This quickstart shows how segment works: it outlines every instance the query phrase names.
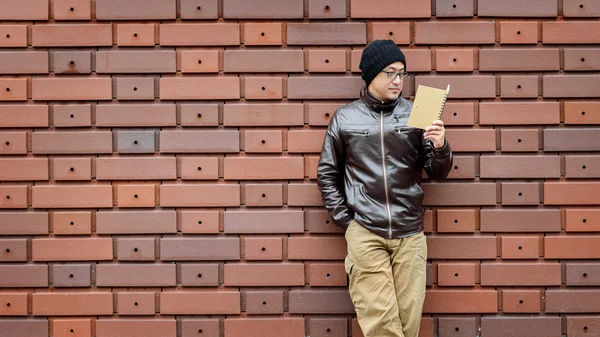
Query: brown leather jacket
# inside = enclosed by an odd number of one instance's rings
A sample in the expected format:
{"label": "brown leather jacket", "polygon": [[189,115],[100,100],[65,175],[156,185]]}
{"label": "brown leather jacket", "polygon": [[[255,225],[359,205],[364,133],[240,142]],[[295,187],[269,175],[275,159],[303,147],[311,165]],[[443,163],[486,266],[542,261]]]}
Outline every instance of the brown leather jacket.
{"label": "brown leather jacket", "polygon": [[431,142],[423,139],[424,130],[408,127],[407,122],[413,102],[400,97],[392,111],[377,111],[367,104],[368,100],[360,99],[339,108],[330,121],[325,138],[318,167],[318,184],[324,204],[336,225],[346,229],[353,219],[371,231],[385,238],[400,238],[417,234],[423,230],[423,219],[425,210],[422,206],[423,192],[420,186],[423,168],[431,179],[441,180],[446,178],[452,166],[452,153],[448,142],[440,149],[435,149]]}

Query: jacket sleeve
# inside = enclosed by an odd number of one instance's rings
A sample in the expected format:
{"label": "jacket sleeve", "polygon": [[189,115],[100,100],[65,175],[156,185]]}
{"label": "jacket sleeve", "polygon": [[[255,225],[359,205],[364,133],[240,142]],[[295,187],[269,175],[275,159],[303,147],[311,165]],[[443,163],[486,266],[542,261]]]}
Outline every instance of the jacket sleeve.
{"label": "jacket sleeve", "polygon": [[317,171],[318,187],[321,192],[323,202],[331,217],[336,225],[344,229],[348,227],[353,219],[353,215],[346,204],[346,196],[344,191],[345,151],[343,142],[340,136],[340,132],[335,113],[329,124],[325,137]]}
{"label": "jacket sleeve", "polygon": [[452,167],[453,159],[453,155],[450,146],[446,138],[443,148],[437,149],[434,147],[432,142],[423,138],[424,130],[421,133],[421,146],[419,156],[420,163],[430,179],[435,180],[444,180],[448,175]]}

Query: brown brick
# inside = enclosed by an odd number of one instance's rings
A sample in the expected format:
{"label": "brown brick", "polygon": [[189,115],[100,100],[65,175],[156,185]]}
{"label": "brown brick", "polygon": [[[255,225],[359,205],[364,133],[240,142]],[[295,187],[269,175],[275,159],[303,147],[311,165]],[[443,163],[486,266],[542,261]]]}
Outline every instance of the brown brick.
{"label": "brown brick", "polygon": [[2,335],[14,337],[45,337],[49,335],[48,320],[46,319],[4,319],[0,321],[0,334]]}
{"label": "brown brick", "polygon": [[582,98],[600,97],[600,94],[594,89],[600,86],[600,75],[543,75],[543,97],[559,97]]}
{"label": "brown brick", "polygon": [[304,54],[302,50],[281,49],[281,50],[247,50],[226,50],[224,53],[224,63],[223,70],[226,72],[240,73],[247,72],[255,73],[262,72],[304,72]]}
{"label": "brown brick", "polygon": [[517,209],[504,208],[500,209],[481,209],[481,232],[560,232],[561,224],[560,210],[556,209]]}
{"label": "brown brick", "polygon": [[28,159],[10,158],[4,159],[0,158],[0,181],[7,181],[30,180],[48,180],[48,158],[32,158]]}
{"label": "brown brick", "polygon": [[90,264],[55,264],[50,266],[51,283],[53,287],[91,287],[92,265]]}
{"label": "brown brick", "polygon": [[598,225],[600,220],[600,210],[592,208],[565,208],[565,230],[568,232],[577,232],[596,231]]}
{"label": "brown brick", "polygon": [[562,336],[561,327],[561,317],[546,317],[542,316],[540,317],[481,317],[481,334],[486,336],[495,337],[517,337],[525,335],[533,337],[558,337]]}
{"label": "brown brick", "polygon": [[274,157],[228,157],[224,159],[224,178],[227,180],[259,180],[269,179],[273,180],[290,179],[304,179],[304,165],[302,157],[290,157]]}
{"label": "brown brick", "polygon": [[185,180],[217,180],[219,177],[219,163],[220,159],[217,157],[178,157],[178,176]]}
{"label": "brown brick", "polygon": [[511,125],[520,124],[527,125],[550,124],[559,124],[560,120],[560,106],[558,102],[509,102],[505,101],[498,103],[489,103],[483,102],[479,104],[479,121],[481,125]]}
{"label": "brown brick", "polygon": [[254,129],[250,130],[245,130],[243,134],[243,148],[246,153],[281,153],[283,150],[283,135],[282,130],[263,130]]}
{"label": "brown brick", "polygon": [[284,39],[282,23],[272,22],[245,22],[242,27],[243,42],[245,46],[264,45],[282,45]]}
{"label": "brown brick", "polygon": [[52,230],[55,235],[69,235],[86,234],[88,235],[92,233],[91,227],[92,221],[92,213],[88,211],[86,212],[52,212]]}
{"label": "brown brick", "polygon": [[396,6],[399,4],[391,0],[378,0],[374,1],[364,0],[350,0],[351,16],[353,18],[428,18],[432,15],[431,3],[427,1],[407,1],[403,3],[403,6]]}
{"label": "brown brick", "polygon": [[326,210],[308,209],[306,217],[306,229],[311,233],[344,233],[344,230],[334,224]]}
{"label": "brown brick", "polygon": [[[116,301],[117,306],[116,311],[120,316],[135,315],[153,315],[156,313],[155,302],[156,292],[117,292]],[[173,321],[173,325],[175,325],[175,321]],[[175,329],[174,328],[173,334],[174,336]]]}
{"label": "brown brick", "polygon": [[283,256],[282,239],[281,237],[246,237],[244,240],[244,258],[246,261],[257,260],[282,260]]}
{"label": "brown brick", "polygon": [[3,316],[27,316],[28,312],[28,293],[19,293],[5,292],[0,294],[0,303],[6,304],[0,308],[0,313]]}
{"label": "brown brick", "polygon": [[346,50],[338,49],[311,49],[307,51],[308,61],[308,70],[311,72],[344,72],[347,70],[346,61]]}
{"label": "brown brick", "polygon": [[160,100],[213,100],[236,99],[240,99],[240,86],[238,77],[161,77],[160,82]]}
{"label": "brown brick", "polygon": [[427,240],[428,244],[428,259],[495,259],[497,256],[496,237],[490,236],[481,236],[477,237],[471,236],[457,236],[446,235],[442,236],[428,236]]}
{"label": "brown brick", "polygon": [[176,70],[176,54],[174,50],[155,50],[153,51],[98,51],[96,54],[96,73],[174,73]]}
{"label": "brown brick", "polygon": [[27,239],[0,239],[0,262],[25,262],[28,260],[28,256]]}
{"label": "brown brick", "polygon": [[497,290],[428,290],[426,294],[425,301],[423,308],[423,313],[496,313],[498,309]]}
{"label": "brown brick", "polygon": [[220,65],[220,54],[219,50],[182,50],[178,52],[177,69],[180,69],[184,73],[218,73],[221,68]]}
{"label": "brown brick", "polygon": [[215,263],[182,263],[180,267],[180,283],[184,286],[193,286],[197,287],[202,286],[217,286],[220,284],[219,277],[220,279],[219,264]]}
{"label": "brown brick", "polygon": [[584,48],[576,49],[564,48],[564,69],[571,71],[596,71],[600,70],[600,49]]}
{"label": "brown brick", "polygon": [[48,212],[5,212],[7,211],[0,213],[0,222],[2,225],[0,228],[0,235],[25,235],[48,234]]}
{"label": "brown brick", "polygon": [[48,101],[57,100],[108,100],[112,99],[112,82],[110,78],[34,78],[32,81],[32,99]]}
{"label": "brown brick", "polygon": [[347,5],[345,0],[309,0],[308,5],[308,17],[312,19],[326,19],[341,18],[345,19],[347,16]]}
{"label": "brown brick", "polygon": [[113,260],[113,253],[112,238],[66,238],[62,239],[52,238],[36,238],[32,240],[32,261],[86,261],[109,260]]}
{"label": "brown brick", "polygon": [[67,186],[32,186],[32,207],[37,208],[104,208],[113,206],[112,186],[108,185],[90,185],[78,186],[71,185]]}
{"label": "brown brick", "polygon": [[449,174],[447,178],[450,179],[474,179],[476,175],[475,160],[475,156],[453,156],[453,167]]}
{"label": "brown brick", "polygon": [[117,207],[123,208],[126,207],[156,207],[156,186],[153,184],[118,184],[116,192],[116,201]]}
{"label": "brown brick", "polygon": [[500,137],[501,139],[501,151],[506,152],[531,152],[538,151],[540,146],[539,143],[539,131],[536,129],[502,129]]}
{"label": "brown brick", "polygon": [[215,234],[220,232],[220,219],[221,217],[218,210],[214,211],[178,211],[178,219],[182,233],[196,233]]}
{"label": "brown brick", "polygon": [[218,337],[221,335],[220,320],[219,318],[211,319],[206,318],[200,319],[190,319],[182,318],[181,321],[181,327],[182,337],[192,337],[196,336],[200,330],[208,337]]}
{"label": "brown brick", "polygon": [[117,0],[96,0],[96,18],[99,20],[144,20],[159,19],[163,20],[174,19],[176,18],[176,4],[174,1],[164,0],[130,0],[125,4]]}
{"label": "brown brick", "polygon": [[224,126],[302,126],[304,123],[304,112],[302,104],[296,104],[279,103],[275,104],[224,104],[223,119]]}
{"label": "brown brick", "polygon": [[544,238],[544,257],[547,259],[597,259],[600,255],[600,245],[597,244],[600,240],[600,237],[594,236],[571,235],[567,236],[549,236]]}
{"label": "brown brick", "polygon": [[155,24],[144,23],[144,24],[116,24],[117,44],[119,46],[155,46]]}
{"label": "brown brick", "polygon": [[320,153],[322,148],[323,142],[325,135],[325,130],[289,130],[287,134],[288,136],[288,153]]}
{"label": "brown brick", "polygon": [[119,100],[151,100],[155,98],[155,82],[154,78],[140,77],[133,77],[131,78],[115,78],[115,84],[116,92],[115,97]]}
{"label": "brown brick", "polygon": [[258,0],[251,6],[247,6],[246,3],[240,0],[223,0],[223,18],[228,19],[302,19],[304,12],[303,0],[288,0],[275,2],[271,0]]}
{"label": "brown brick", "polygon": [[492,44],[495,42],[495,24],[492,22],[415,22],[414,43],[419,44]]}
{"label": "brown brick", "polygon": [[0,208],[25,208],[29,205],[28,198],[28,186],[0,186],[0,196],[2,196],[0,203]]}
{"label": "brown brick", "polygon": [[0,101],[26,101],[28,97],[28,88],[27,90],[28,82],[27,78],[2,78],[0,81]]}
{"label": "brown brick", "polygon": [[544,151],[596,151],[600,149],[598,140],[600,140],[600,129],[566,128],[568,129],[544,129]]}
{"label": "brown brick", "polygon": [[309,178],[310,179],[317,179],[317,171],[318,163],[320,158],[317,156],[306,156],[305,159],[305,176]]}
{"label": "brown brick", "polygon": [[350,76],[303,76],[301,77],[289,77],[287,81],[288,91],[287,97],[290,99],[349,99],[358,98],[361,88],[364,87],[364,82],[360,77]]}
{"label": "brown brick", "polygon": [[34,0],[24,3],[17,0],[5,0],[0,3],[0,20],[5,21],[17,21],[26,20],[30,21],[37,20],[48,20],[49,16],[49,5],[47,1],[41,0]]}
{"label": "brown brick", "polygon": [[440,286],[475,286],[479,279],[478,270],[478,264],[474,263],[450,263],[442,262],[438,263],[437,276],[437,284]]}
{"label": "brown brick", "polygon": [[7,288],[48,287],[48,265],[44,264],[2,264],[0,267],[0,287]]}
{"label": "brown brick", "polygon": [[256,207],[265,206],[283,206],[283,184],[245,184],[244,201],[245,206],[258,206]]}
{"label": "brown brick", "polygon": [[80,293],[34,293],[32,296],[33,300],[32,311],[33,315],[38,316],[52,316],[107,315],[113,315],[113,294],[110,292],[84,292]]}
{"label": "brown brick", "polygon": [[566,170],[565,177],[570,178],[589,178],[600,177],[600,156],[586,156],[566,155],[565,158],[565,168]]}
{"label": "brown brick", "polygon": [[151,264],[147,263],[139,264],[130,263],[124,264],[111,264],[98,264],[96,267],[96,285],[99,287],[167,287],[176,285],[176,264]]}
{"label": "brown brick", "polygon": [[600,16],[600,4],[592,0],[563,0],[562,7],[564,17],[596,17]]}
{"label": "brown brick", "polygon": [[28,36],[27,29],[27,25],[3,25],[0,28],[0,47],[25,47],[28,45],[27,36]]}
{"label": "brown brick", "polygon": [[271,264],[263,263],[258,263],[246,264],[248,263],[236,264],[229,263],[224,265],[224,284],[227,286],[301,286],[305,284],[304,271],[304,265],[301,263],[275,263]]}
{"label": "brown brick", "polygon": [[452,72],[465,71],[472,72],[475,68],[474,56],[475,52],[474,49],[469,48],[453,49],[444,49],[435,49],[436,59],[436,70],[439,72]]}
{"label": "brown brick", "polygon": [[503,98],[534,98],[538,97],[538,76],[501,76],[501,86],[500,84],[501,96]]}
{"label": "brown brick", "polygon": [[51,15],[55,20],[91,20],[91,2],[84,0],[73,1],[67,0],[56,0],[54,4]]}
{"label": "brown brick", "polygon": [[219,126],[219,104],[205,104],[182,104],[180,114],[180,122],[182,126]]}
{"label": "brown brick", "polygon": [[27,127],[49,127],[48,109],[48,105],[2,105],[0,108],[0,127],[12,128]]}
{"label": "brown brick", "polygon": [[600,184],[596,182],[544,182],[544,203],[550,205],[564,204],[575,205],[594,205],[600,203],[600,195],[596,191]]}
{"label": "brown brick", "polygon": [[276,211],[270,211],[263,210],[259,211],[229,211],[224,213],[224,229],[225,233],[230,233],[235,234],[239,233],[243,234],[266,233],[301,233],[304,231],[303,212],[294,210]]}
{"label": "brown brick", "polygon": [[250,331],[264,337],[300,337],[305,336],[305,319],[301,317],[288,317],[286,318],[230,318],[225,320],[224,328],[225,332],[228,337],[240,337],[247,336],[247,332]]}
{"label": "brown brick", "polygon": [[540,313],[541,309],[541,298],[539,290],[502,290],[502,311],[505,313]]}
{"label": "brown brick", "polygon": [[287,23],[287,45],[359,45],[366,44],[366,33],[367,31],[365,23],[351,22],[353,23]]}
{"label": "brown brick", "polygon": [[237,291],[225,291],[197,292],[169,291],[167,292],[161,292],[160,299],[160,313],[164,315],[176,314],[179,315],[207,315],[240,314],[240,293]]}
{"label": "brown brick", "polygon": [[88,74],[92,72],[91,52],[81,52],[73,51],[66,52],[56,51],[52,53],[53,63],[52,68],[55,74]]}
{"label": "brown brick", "polygon": [[190,260],[205,260],[209,261],[216,260],[240,260],[240,239],[236,237],[216,238],[162,238],[160,242],[160,256],[161,260],[169,261]]}
{"label": "brown brick", "polygon": [[538,36],[538,22],[534,21],[500,21],[500,44],[536,44],[540,40]]}
{"label": "brown brick", "polygon": [[438,17],[472,17],[474,14],[474,5],[472,1],[466,0],[451,1],[445,0],[437,0],[435,8],[436,11],[435,16]]}
{"label": "brown brick", "polygon": [[288,184],[288,206],[322,206],[323,202],[321,196],[321,194],[316,184],[310,183],[304,183],[300,184]]}
{"label": "brown brick", "polygon": [[97,153],[112,153],[112,133],[109,131],[86,131],[84,132],[34,132],[32,135],[32,152],[38,154],[74,154]]}
{"label": "brown brick", "polygon": [[91,319],[56,319],[52,320],[52,330],[55,337],[87,336],[91,336],[91,332],[92,326]]}
{"label": "brown brick", "polygon": [[566,263],[566,282],[565,282],[567,286],[596,286],[600,284],[600,265],[593,263]]}
{"label": "brown brick", "polygon": [[305,107],[308,112],[308,124],[312,126],[327,126],[336,109],[345,104],[342,103],[306,103]]}
{"label": "brown brick", "polygon": [[168,23],[166,24],[160,24],[160,45],[165,46],[238,46],[240,43],[240,28],[238,23],[201,23],[197,24],[185,23]]}
{"label": "brown brick", "polygon": [[45,24],[43,25],[34,25],[32,28],[32,46],[37,47],[70,47],[103,46],[112,46],[112,26],[109,24]]}
{"label": "brown brick", "polygon": [[549,22],[542,22],[542,32],[543,30],[542,41],[545,44],[592,44],[600,42],[600,37],[596,33],[600,28],[600,22],[586,21],[563,21]]}
{"label": "brown brick", "polygon": [[126,334],[131,337],[173,337],[177,336],[176,319],[140,319],[138,318],[134,320],[118,319],[98,319],[96,322],[96,337],[114,337],[122,334]]}
{"label": "brown brick", "polygon": [[496,98],[496,80],[494,76],[481,75],[473,76],[438,76],[432,75],[434,76],[420,76],[416,78],[415,86],[424,85],[439,88],[445,90],[449,84],[451,88],[448,98]]}
{"label": "brown brick", "polygon": [[290,314],[350,314],[354,313],[354,306],[347,290],[291,290],[289,293],[289,310]]}
{"label": "brown brick", "polygon": [[150,237],[144,238],[118,237],[120,238],[115,238],[116,242],[116,253],[115,253],[117,260],[124,261],[154,261],[156,257],[155,250],[155,238]]}
{"label": "brown brick", "polygon": [[[560,166],[560,158],[557,156],[513,156],[504,155],[500,156],[481,156],[480,161],[480,178],[560,178],[561,173]],[[526,168],[525,170],[522,163],[526,163]]]}
{"label": "brown brick", "polygon": [[49,72],[48,53],[39,51],[32,52],[26,51],[28,52],[0,52],[0,74],[45,74]]}
{"label": "brown brick", "polygon": [[439,209],[437,212],[437,232],[474,233],[477,228],[479,228],[479,211],[471,209]]}
{"label": "brown brick", "polygon": [[145,211],[141,212],[135,211],[101,211],[96,213],[96,230],[98,234],[142,234],[165,233],[176,233],[176,212],[162,210],[160,211]]}
{"label": "brown brick", "polygon": [[[439,336],[470,336],[477,335],[478,327],[477,319],[474,317],[438,317],[438,330]],[[426,336],[433,336],[433,330],[430,335]]]}
{"label": "brown brick", "polygon": [[[393,22],[367,22],[367,38],[368,42],[378,39],[389,39],[393,40],[397,44],[408,44],[411,42],[410,29],[410,22]],[[410,66],[411,62],[407,58],[407,62]]]}
{"label": "brown brick", "polygon": [[558,11],[557,0],[536,0],[525,3],[517,0],[509,0],[504,4],[502,5],[492,0],[480,0],[478,6],[478,16],[485,16],[516,17],[554,17],[558,15]]}
{"label": "brown brick", "polygon": [[88,126],[88,127],[92,125],[92,111],[90,104],[79,104],[75,105],[52,105],[52,117],[53,123],[55,127],[79,127]]}
{"label": "brown brick", "polygon": [[345,239],[341,237],[323,237],[313,236],[311,237],[292,237],[288,238],[288,259],[293,260],[342,260],[347,256],[347,251]]}
{"label": "brown brick", "polygon": [[540,236],[501,236],[501,255],[502,259],[538,259],[540,256]]}
{"label": "brown brick", "polygon": [[153,180],[176,179],[176,158],[172,157],[150,157],[126,158],[104,157],[100,157],[96,159],[96,179],[101,180]]}
{"label": "brown brick", "polygon": [[249,291],[244,294],[245,311],[247,315],[256,314],[283,314],[283,291]]}
{"label": "brown brick", "polygon": [[179,7],[179,12],[181,19],[216,19],[219,17],[218,10],[218,4],[216,0],[203,0],[199,1],[193,0],[182,0]]}
{"label": "brown brick", "polygon": [[191,152],[194,153],[207,153],[238,152],[240,148],[239,145],[239,131],[235,130],[201,131],[172,131],[161,131],[160,136],[160,151],[167,153]]}
{"label": "brown brick", "polygon": [[[481,263],[481,286],[557,286],[561,284],[561,267],[559,263],[510,263],[505,262],[501,263]],[[512,275],[508,279],[506,275]]]}
{"label": "brown brick", "polygon": [[578,313],[593,313],[598,312],[600,301],[600,291],[595,289],[585,290],[559,289],[548,289],[545,294],[546,296],[546,312],[551,313],[567,313],[571,312]]}
{"label": "brown brick", "polygon": [[240,187],[236,184],[195,184],[191,185],[177,184],[162,184],[160,187],[160,205],[164,207],[215,207],[240,206]]}
{"label": "brown brick", "polygon": [[274,99],[282,99],[284,95],[283,90],[283,77],[245,77],[243,80],[243,95],[246,100],[259,99],[263,100]]}
{"label": "brown brick", "polygon": [[0,132],[0,154],[26,154],[28,150],[27,149],[27,132]]}
{"label": "brown brick", "polygon": [[91,158],[53,158],[51,162],[51,166],[52,178],[56,180],[67,180],[72,181],[91,180],[91,174],[92,162]]}
{"label": "brown brick", "polygon": [[581,316],[567,316],[567,329],[569,336],[578,337],[586,337],[590,334],[596,334],[600,329],[600,320],[597,316],[593,315],[587,316]]}
{"label": "brown brick", "polygon": [[307,263],[306,282],[312,287],[322,286],[326,287],[339,286],[343,287],[347,286],[347,275],[344,268],[344,264],[340,262],[340,263]]}
{"label": "brown brick", "polygon": [[496,183],[445,183],[441,184],[423,183],[422,188],[425,194],[425,198],[423,204],[427,206],[444,205],[459,205],[463,206],[472,205],[496,205]]}
{"label": "brown brick", "polygon": [[540,186],[538,182],[531,183],[519,182],[501,182],[502,194],[502,205],[538,205],[540,202]]}

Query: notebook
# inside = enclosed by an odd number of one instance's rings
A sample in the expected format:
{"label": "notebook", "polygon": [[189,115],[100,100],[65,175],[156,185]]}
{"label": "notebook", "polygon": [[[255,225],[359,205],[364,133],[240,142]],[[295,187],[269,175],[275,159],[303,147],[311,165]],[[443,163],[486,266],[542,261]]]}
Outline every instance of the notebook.
{"label": "notebook", "polygon": [[417,89],[416,95],[407,125],[416,128],[424,129],[428,126],[431,126],[433,121],[436,120],[441,119],[442,112],[450,89],[450,85],[448,85],[446,90],[420,85],[419,85]]}

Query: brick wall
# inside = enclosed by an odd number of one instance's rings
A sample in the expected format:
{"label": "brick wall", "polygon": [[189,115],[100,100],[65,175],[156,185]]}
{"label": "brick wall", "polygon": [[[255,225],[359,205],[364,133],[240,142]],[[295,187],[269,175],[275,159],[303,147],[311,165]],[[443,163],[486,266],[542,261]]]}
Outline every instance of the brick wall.
{"label": "brick wall", "polygon": [[451,83],[451,95],[443,115],[456,163],[447,182],[425,182],[429,252],[428,285],[421,336],[548,337],[600,336],[600,54],[600,1],[594,0],[126,0],[0,0],[0,336],[23,337],[204,337],[208,336],[327,337],[361,336],[346,288],[344,237],[326,216],[316,185],[316,167],[326,124],[336,108],[356,98],[362,85],[358,67],[362,47],[372,39],[391,38],[404,49],[412,77],[405,83],[403,97],[412,98],[419,84],[443,87]]}

